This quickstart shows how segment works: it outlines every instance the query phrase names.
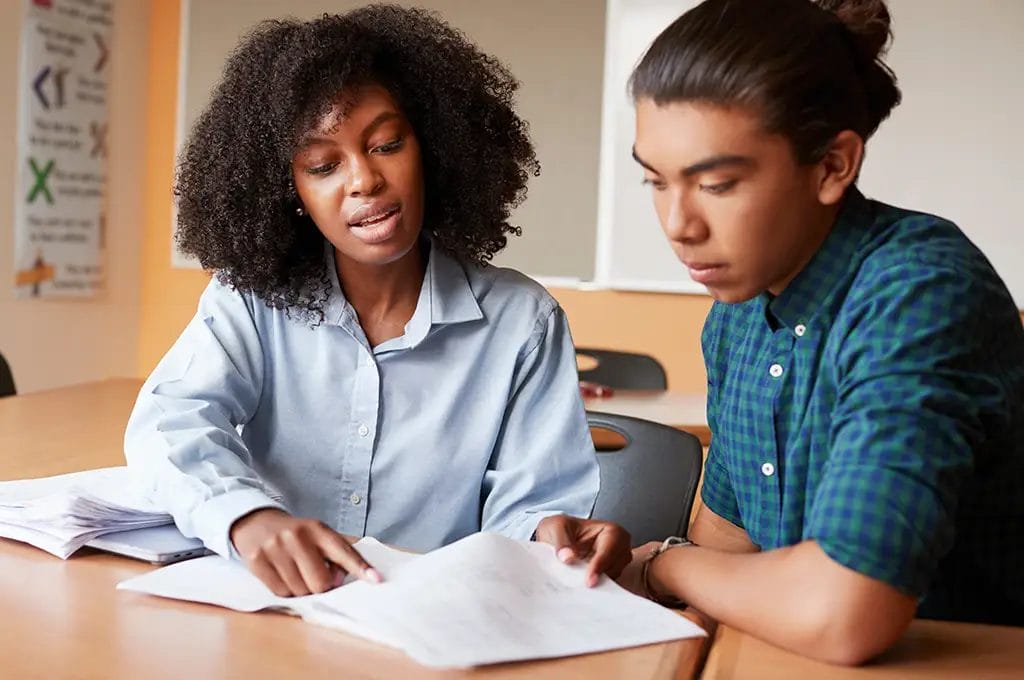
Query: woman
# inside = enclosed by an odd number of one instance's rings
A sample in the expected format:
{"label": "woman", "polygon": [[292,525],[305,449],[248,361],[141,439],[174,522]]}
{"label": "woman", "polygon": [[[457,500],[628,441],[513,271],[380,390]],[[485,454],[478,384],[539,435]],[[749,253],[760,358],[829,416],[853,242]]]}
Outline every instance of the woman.
{"label": "woman", "polygon": [[588,583],[604,570],[617,574],[629,559],[628,536],[615,526],[566,516],[589,516],[598,488],[598,469],[577,385],[574,351],[564,314],[547,292],[518,273],[485,264],[519,230],[508,223],[509,211],[525,197],[527,178],[539,170],[524,124],[511,108],[517,83],[504,67],[431,14],[391,6],[372,6],[338,16],[263,23],[237,47],[183,154],[176,187],[179,212],[178,245],[217,274],[201,298],[198,313],[143,387],[125,435],[127,461],[182,529],[222,555],[238,555],[276,594],[297,595],[326,590],[350,572],[371,581],[381,578],[350,545],[348,536],[366,535],[423,552],[483,529],[553,543],[564,560],[591,556]]}
{"label": "woman", "polygon": [[1024,624],[1024,442],[1024,333],[1012,298],[985,258],[950,221],[868,200],[855,188],[867,141],[901,98],[893,74],[881,59],[890,34],[888,13],[882,0],[708,0],[680,17],[655,40],[631,77],[638,119],[634,155],[644,169],[663,228],[678,258],[716,300],[703,331],[712,444],[707,456],[700,509],[686,540],[639,548],[623,582],[661,602],[689,605],[719,621],[805,655],[838,663],[860,663],[892,645],[914,617]]}

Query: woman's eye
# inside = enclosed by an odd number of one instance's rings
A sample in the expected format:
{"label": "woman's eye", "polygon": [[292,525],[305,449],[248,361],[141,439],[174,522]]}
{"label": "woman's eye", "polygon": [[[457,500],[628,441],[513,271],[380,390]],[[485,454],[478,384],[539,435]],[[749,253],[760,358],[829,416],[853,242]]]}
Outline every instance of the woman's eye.
{"label": "woman's eye", "polygon": [[402,139],[396,139],[377,146],[373,150],[374,152],[387,154],[396,151],[401,148],[403,141]]}
{"label": "woman's eye", "polygon": [[339,164],[336,162],[330,162],[307,168],[306,172],[311,175],[322,175],[329,174]]}

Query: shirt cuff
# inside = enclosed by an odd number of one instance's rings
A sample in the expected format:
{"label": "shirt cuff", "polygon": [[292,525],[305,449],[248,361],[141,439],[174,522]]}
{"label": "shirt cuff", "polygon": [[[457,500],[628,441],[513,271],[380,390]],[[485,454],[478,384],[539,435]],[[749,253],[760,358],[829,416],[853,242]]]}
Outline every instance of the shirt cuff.
{"label": "shirt cuff", "polygon": [[538,526],[541,521],[548,517],[562,515],[564,512],[552,510],[553,511],[538,511],[528,512],[521,515],[497,532],[509,538],[516,540],[529,541],[533,540]]}
{"label": "shirt cuff", "polygon": [[282,504],[272,499],[259,489],[242,489],[221,494],[207,500],[192,514],[192,523],[198,537],[207,548],[226,558],[237,560],[241,558],[230,541],[230,528],[236,520],[258,509],[273,508],[287,511]]}

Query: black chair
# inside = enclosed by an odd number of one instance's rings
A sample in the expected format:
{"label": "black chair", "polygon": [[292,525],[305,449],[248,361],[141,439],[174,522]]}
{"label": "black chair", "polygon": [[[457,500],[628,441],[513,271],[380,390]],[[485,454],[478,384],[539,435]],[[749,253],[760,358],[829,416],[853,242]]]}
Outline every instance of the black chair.
{"label": "black chair", "polygon": [[688,530],[690,516],[703,464],[703,450],[697,436],[662,424],[626,416],[587,411],[587,416],[590,427],[610,430],[622,436],[627,442],[619,451],[598,451],[601,483],[592,517],[617,522],[631,534],[633,545],[640,545],[649,541],[662,540],[669,536],[685,536]]}
{"label": "black chair", "polygon": [[12,396],[16,394],[16,389],[12,373],[8,364],[1,353],[0,356],[0,398],[8,396]]}
{"label": "black chair", "polygon": [[576,353],[578,357],[589,357],[597,362],[597,366],[579,371],[579,379],[619,389],[658,390],[667,390],[667,378],[664,368],[655,358],[644,354],[578,347]]}

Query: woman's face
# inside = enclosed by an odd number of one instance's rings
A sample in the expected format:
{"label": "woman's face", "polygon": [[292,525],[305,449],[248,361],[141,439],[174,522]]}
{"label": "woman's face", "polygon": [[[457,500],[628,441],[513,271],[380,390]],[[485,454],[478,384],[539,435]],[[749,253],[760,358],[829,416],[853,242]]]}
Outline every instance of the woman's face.
{"label": "woman's face", "polygon": [[821,221],[820,168],[797,164],[788,139],[765,132],[758,116],[744,109],[722,107],[696,102],[680,102],[661,105],[643,98],[638,102],[634,156],[644,169],[644,181],[652,186],[655,208],[664,231],[678,259],[688,268],[692,279],[706,286],[714,298],[726,302],[743,302],[767,290],[778,294],[806,264],[824,237],[813,232]]}
{"label": "woman's face", "polygon": [[335,247],[340,258],[370,265],[384,265],[397,261],[414,249],[422,227],[424,206],[424,186],[420,147],[411,126],[386,88],[374,85],[344,93],[330,112],[323,116],[301,142],[292,160],[292,175],[301,205],[324,235]]}

